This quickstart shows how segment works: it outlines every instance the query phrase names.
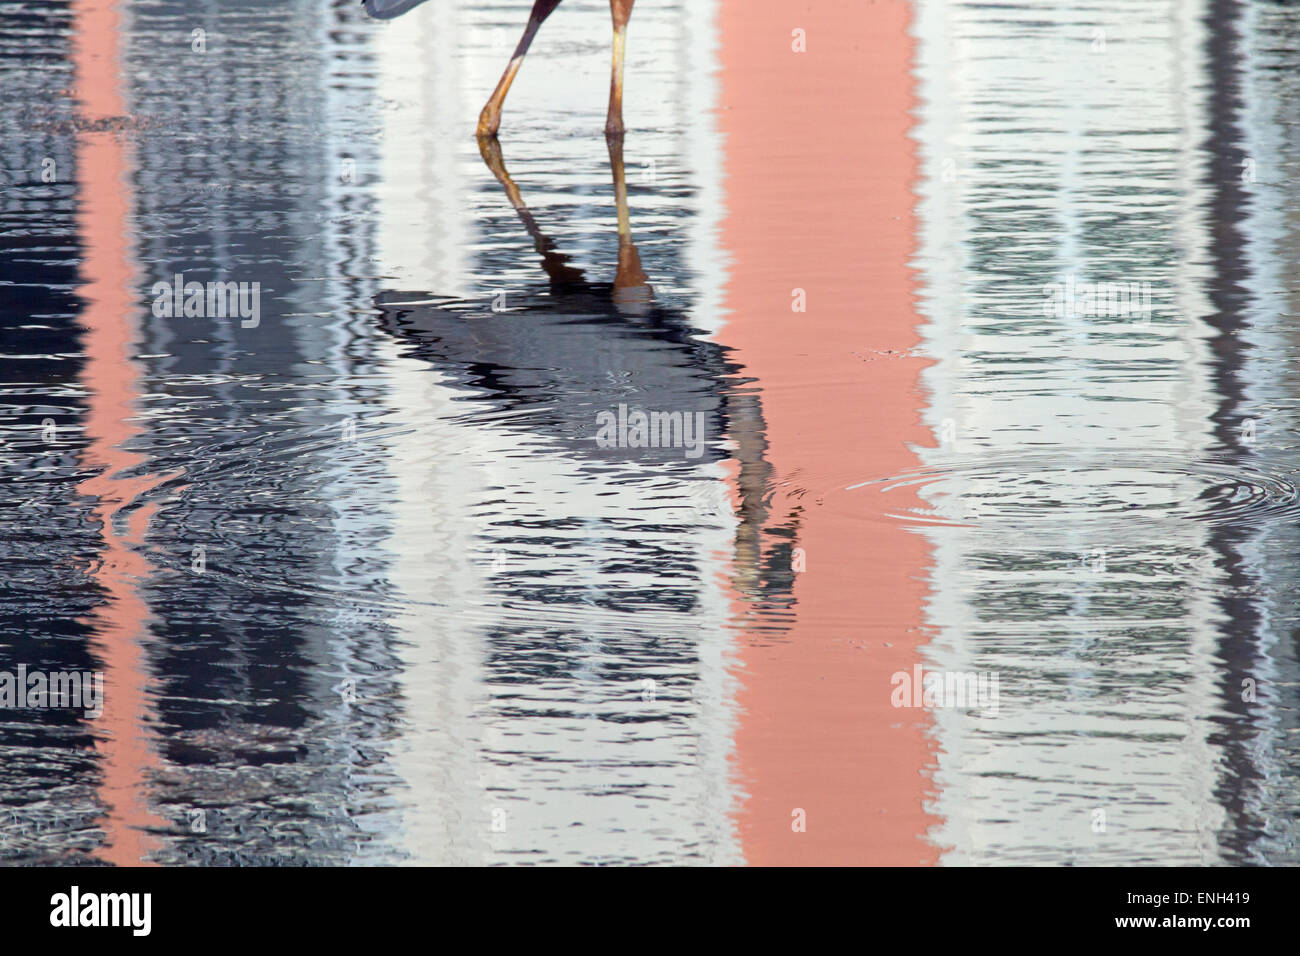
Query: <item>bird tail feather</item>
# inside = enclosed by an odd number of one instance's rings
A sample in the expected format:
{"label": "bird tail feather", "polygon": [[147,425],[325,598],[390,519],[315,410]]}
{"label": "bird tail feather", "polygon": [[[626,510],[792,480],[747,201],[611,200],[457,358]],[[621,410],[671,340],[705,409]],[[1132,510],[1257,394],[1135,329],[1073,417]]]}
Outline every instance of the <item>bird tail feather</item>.
{"label": "bird tail feather", "polygon": [[381,19],[390,19],[398,16],[426,1],[424,0],[364,0],[364,6],[366,11],[370,16]]}

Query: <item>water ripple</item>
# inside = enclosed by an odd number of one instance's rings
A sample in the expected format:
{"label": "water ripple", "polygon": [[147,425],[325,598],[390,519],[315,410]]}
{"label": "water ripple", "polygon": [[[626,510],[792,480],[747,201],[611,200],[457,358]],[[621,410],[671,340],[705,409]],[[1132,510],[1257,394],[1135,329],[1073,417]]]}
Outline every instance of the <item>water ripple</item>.
{"label": "water ripple", "polygon": [[[1035,528],[1141,520],[1193,520],[1219,524],[1262,525],[1300,514],[1300,490],[1289,477],[1221,459],[1194,459],[1132,451],[1080,456],[1077,452],[1049,454],[995,453],[929,465],[897,475],[866,480],[849,485],[843,490],[885,496],[871,506],[891,518],[918,523],[993,525],[1029,523]],[[925,502],[919,506],[899,505],[897,492],[910,489]]]}

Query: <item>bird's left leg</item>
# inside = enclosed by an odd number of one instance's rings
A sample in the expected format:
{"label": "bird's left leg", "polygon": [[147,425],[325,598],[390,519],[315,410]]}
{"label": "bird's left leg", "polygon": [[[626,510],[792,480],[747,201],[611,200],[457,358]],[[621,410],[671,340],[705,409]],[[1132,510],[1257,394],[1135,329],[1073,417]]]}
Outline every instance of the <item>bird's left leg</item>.
{"label": "bird's left leg", "polygon": [[606,128],[606,137],[622,137],[625,130],[622,114],[624,64],[626,30],[635,0],[611,0],[611,9],[614,31],[610,97]]}
{"label": "bird's left leg", "polygon": [[535,0],[526,28],[508,65],[489,100],[481,112],[476,134],[481,137],[497,135],[500,125],[502,105],[527,52],[540,26],[559,4],[562,0]]}

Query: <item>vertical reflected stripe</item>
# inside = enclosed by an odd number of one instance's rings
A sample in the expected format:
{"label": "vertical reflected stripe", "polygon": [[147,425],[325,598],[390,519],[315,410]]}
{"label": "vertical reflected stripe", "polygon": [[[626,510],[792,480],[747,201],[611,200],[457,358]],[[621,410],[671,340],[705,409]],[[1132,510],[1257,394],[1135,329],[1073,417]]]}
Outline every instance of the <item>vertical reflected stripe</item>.
{"label": "vertical reflected stripe", "polygon": [[[745,628],[740,639],[736,769],[748,798],[738,816],[745,857],[752,864],[918,864],[935,862],[937,851],[925,841],[932,819],[924,807],[931,755],[925,711],[891,707],[891,675],[920,661],[926,541],[901,526],[864,513],[868,506],[842,490],[853,482],[895,474],[917,463],[908,445],[933,440],[919,425],[921,360],[906,354],[918,341],[913,275],[915,155],[909,136],[913,103],[908,3],[832,0],[801,8],[763,0],[724,5],[720,13],[726,213],[722,242],[732,260],[726,298],[730,319],[719,338],[755,383],[777,492],[768,515],[769,527],[792,520],[798,526],[793,544],[807,552],[807,570],[794,576],[794,621],[783,635]],[[805,473],[824,483],[797,498],[785,493]],[[792,291],[806,291],[807,314],[792,314]],[[793,29],[806,31],[807,53],[792,51]],[[792,829],[794,810],[806,812],[806,833]]]}
{"label": "vertical reflected stripe", "polygon": [[101,524],[102,548],[93,575],[107,597],[90,622],[105,681],[104,711],[94,728],[103,760],[102,801],[106,809],[104,860],[117,865],[139,865],[159,843],[145,831],[166,824],[148,811],[145,776],[157,763],[146,737],[146,677],[141,644],[149,613],[140,588],[153,569],[138,550],[155,507],[147,505],[122,514],[137,498],[165,480],[161,475],[122,476],[145,461],[123,447],[141,430],[130,424],[141,392],[139,371],[133,360],[137,330],[134,322],[136,273],[129,246],[131,156],[127,145],[108,120],[125,115],[118,64],[121,32],[117,0],[79,0],[74,4],[76,31],[74,50],[82,132],[78,134],[79,226],[84,252],[82,267],[83,383],[87,393],[85,464],[98,473],[80,484],[79,493],[98,499],[94,511]]}

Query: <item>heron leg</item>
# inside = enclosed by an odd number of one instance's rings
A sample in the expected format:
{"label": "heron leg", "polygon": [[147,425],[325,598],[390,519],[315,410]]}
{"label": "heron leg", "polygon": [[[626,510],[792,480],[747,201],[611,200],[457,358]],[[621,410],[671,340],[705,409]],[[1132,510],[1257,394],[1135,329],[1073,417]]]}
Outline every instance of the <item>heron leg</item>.
{"label": "heron leg", "polygon": [[635,0],[611,0],[611,9],[614,30],[610,96],[606,128],[606,137],[616,137],[624,135],[625,130],[622,114],[624,62],[626,30]]}
{"label": "heron leg", "polygon": [[496,136],[500,125],[502,105],[527,52],[540,26],[559,4],[562,0],[535,0],[526,28],[496,88],[481,112],[477,128],[477,136]]}

